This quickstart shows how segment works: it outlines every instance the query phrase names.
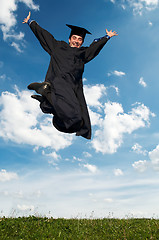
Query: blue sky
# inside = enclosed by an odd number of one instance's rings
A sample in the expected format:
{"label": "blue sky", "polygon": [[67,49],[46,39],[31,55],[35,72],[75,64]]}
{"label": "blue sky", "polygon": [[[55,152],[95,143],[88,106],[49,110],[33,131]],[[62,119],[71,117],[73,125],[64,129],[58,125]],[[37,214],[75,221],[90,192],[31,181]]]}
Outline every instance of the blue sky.
{"label": "blue sky", "polygon": [[[1,215],[10,216],[18,216],[36,214],[43,216],[64,217],[106,217],[110,216],[121,217],[133,216],[138,217],[158,217],[159,213],[158,203],[159,199],[158,189],[159,179],[159,132],[158,128],[159,116],[158,101],[159,77],[159,37],[158,24],[159,16],[158,12],[159,0],[120,0],[80,1],[78,7],[73,0],[67,2],[63,1],[21,0],[2,0],[0,12],[0,145],[0,207]],[[33,93],[27,90],[27,85],[32,82],[44,81],[45,76],[49,62],[49,55],[43,50],[27,24],[22,24],[23,19],[27,16],[31,10],[31,18],[35,20],[44,28],[51,32],[57,40],[68,41],[69,31],[65,24],[72,24],[87,28],[92,34],[85,39],[84,46],[88,46],[94,39],[105,35],[105,29],[118,31],[119,36],[111,38],[97,57],[85,66],[83,78],[85,94],[91,118],[93,135],[91,141],[72,135],[60,133],[52,125],[52,117],[41,113],[38,103],[29,96]]]}

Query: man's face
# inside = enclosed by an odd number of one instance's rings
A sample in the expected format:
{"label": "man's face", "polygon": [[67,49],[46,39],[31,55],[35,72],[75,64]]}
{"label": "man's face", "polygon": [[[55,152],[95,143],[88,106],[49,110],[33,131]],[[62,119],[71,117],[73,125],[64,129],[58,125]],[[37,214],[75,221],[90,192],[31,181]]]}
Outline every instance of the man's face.
{"label": "man's face", "polygon": [[76,35],[72,35],[70,39],[69,37],[69,43],[70,47],[73,47],[80,48],[83,43],[83,38],[80,36]]}

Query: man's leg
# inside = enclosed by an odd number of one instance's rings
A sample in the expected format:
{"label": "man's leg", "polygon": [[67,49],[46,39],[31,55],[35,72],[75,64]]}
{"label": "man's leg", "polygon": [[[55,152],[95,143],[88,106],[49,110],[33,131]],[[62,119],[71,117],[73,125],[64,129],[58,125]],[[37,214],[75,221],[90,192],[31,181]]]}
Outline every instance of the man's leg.
{"label": "man's leg", "polygon": [[28,85],[28,89],[30,90],[34,90],[38,93],[42,95],[43,96],[36,95],[32,95],[32,99],[33,98],[39,101],[39,102],[43,102],[44,101],[43,97],[44,97],[48,100],[51,105],[53,104],[51,94],[51,84],[48,82],[39,83],[35,82],[36,83],[30,83],[32,84]]}
{"label": "man's leg", "polygon": [[[71,87],[67,84],[62,83],[62,88],[58,89],[57,88],[55,92],[51,87],[50,83],[45,82],[41,83],[33,83],[28,86],[28,89],[33,90],[42,95],[40,98],[38,95],[35,95],[31,96],[41,102],[40,107],[44,113],[53,113],[54,117],[53,123],[56,128],[64,132],[75,132],[79,130],[82,126],[83,122],[81,115],[81,111],[80,106],[74,91]],[[45,99],[47,100],[43,100],[43,97],[47,98]]]}
{"label": "man's leg", "polygon": [[37,82],[33,83],[32,83],[28,85],[28,89],[31,90],[35,90],[35,91],[43,96],[45,96],[45,92],[49,90],[51,86],[52,85],[48,82],[44,82],[40,83]]}
{"label": "man's leg", "polygon": [[54,99],[54,107],[56,114],[53,121],[54,126],[59,130],[58,127],[60,128],[64,126],[65,130],[65,132],[77,132],[81,127],[83,123],[83,120],[81,116],[81,110],[79,102],[73,89],[67,84],[63,84],[63,88],[57,89],[56,87],[56,91],[54,95],[52,91],[51,94],[51,99]]}

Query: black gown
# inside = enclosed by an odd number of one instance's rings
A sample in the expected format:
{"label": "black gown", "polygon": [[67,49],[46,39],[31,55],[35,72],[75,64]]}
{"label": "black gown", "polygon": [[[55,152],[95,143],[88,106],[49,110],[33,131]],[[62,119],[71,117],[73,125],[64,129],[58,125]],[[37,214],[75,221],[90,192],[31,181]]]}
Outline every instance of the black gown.
{"label": "black gown", "polygon": [[46,76],[45,80],[51,84],[51,93],[52,105],[46,98],[40,105],[41,110],[45,113],[53,113],[53,124],[55,128],[62,132],[69,133],[75,132],[77,136],[81,136],[88,139],[91,139],[91,125],[88,111],[84,95],[83,90],[82,76],[84,71],[84,65],[96,57],[108,40],[108,38],[104,37],[97,41],[95,41],[88,47],[82,47],[78,48],[74,47],[70,47],[69,44],[63,41],[58,41],[47,31],[39,26],[35,21],[30,22],[30,27],[44,49],[51,56],[49,67]]}

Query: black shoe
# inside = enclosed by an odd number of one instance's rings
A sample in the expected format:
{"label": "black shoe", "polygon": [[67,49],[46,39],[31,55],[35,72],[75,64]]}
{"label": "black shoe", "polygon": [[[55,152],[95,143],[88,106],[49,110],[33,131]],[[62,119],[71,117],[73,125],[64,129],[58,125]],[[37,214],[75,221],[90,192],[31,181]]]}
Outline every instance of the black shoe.
{"label": "black shoe", "polygon": [[31,95],[32,98],[38,100],[40,103],[44,101],[45,99],[45,97],[38,95]]}
{"label": "black shoe", "polygon": [[50,89],[50,85],[51,87],[50,83],[46,82],[40,83],[34,82],[36,83],[30,83],[32,84],[28,85],[28,89],[30,90],[34,90],[38,93],[44,96],[46,96],[46,94]]}

